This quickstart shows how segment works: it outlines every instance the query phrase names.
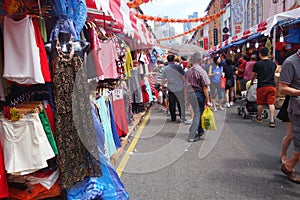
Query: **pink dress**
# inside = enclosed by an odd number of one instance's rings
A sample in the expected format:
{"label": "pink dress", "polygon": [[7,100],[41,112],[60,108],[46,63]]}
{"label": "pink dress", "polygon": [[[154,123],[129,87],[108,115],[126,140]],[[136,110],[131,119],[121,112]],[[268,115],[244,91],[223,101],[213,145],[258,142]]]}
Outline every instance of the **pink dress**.
{"label": "pink dress", "polygon": [[111,40],[106,40],[102,42],[100,42],[100,48],[101,48],[99,56],[100,56],[100,63],[103,73],[104,71],[104,75],[103,79],[116,79],[118,78],[117,67],[116,61],[118,60],[118,56],[116,51],[115,48],[115,43]]}

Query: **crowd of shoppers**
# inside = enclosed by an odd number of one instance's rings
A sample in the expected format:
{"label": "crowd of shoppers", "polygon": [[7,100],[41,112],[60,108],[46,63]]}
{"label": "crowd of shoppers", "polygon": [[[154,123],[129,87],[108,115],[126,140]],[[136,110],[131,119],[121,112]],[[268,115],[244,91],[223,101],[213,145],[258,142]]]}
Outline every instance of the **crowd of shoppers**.
{"label": "crowd of shoppers", "polygon": [[[270,115],[269,120],[269,126],[275,128],[275,111],[276,89],[274,76],[277,64],[268,58],[269,53],[267,48],[264,47],[259,50],[259,55],[252,54],[249,60],[246,55],[238,58],[236,63],[232,60],[230,56],[223,55],[203,58],[200,53],[194,53],[187,61],[185,58],[184,62],[172,55],[167,55],[167,63],[161,60],[157,63],[159,64],[154,70],[157,74],[158,84],[158,89],[162,91],[164,95],[164,100],[163,104],[165,110],[169,109],[172,122],[176,120],[176,106],[178,110],[181,123],[190,124],[186,117],[185,113],[186,107],[191,109],[191,125],[189,129],[188,142],[195,142],[199,141],[204,133],[201,121],[201,116],[206,106],[210,106],[213,111],[224,110],[223,105],[227,108],[233,107],[237,88],[241,91],[247,89],[246,85],[253,85],[255,79],[257,80],[256,99],[258,109],[257,116],[252,120],[259,123],[263,122],[262,115],[264,105],[268,105]],[[295,166],[300,160],[300,75],[300,50],[285,60],[282,68],[279,85],[280,93],[286,95],[285,100],[276,117],[286,124],[286,134],[282,141],[280,157],[282,171],[291,182],[300,183],[300,179],[295,172]],[[294,146],[294,153],[290,159],[287,154],[287,150],[293,140]],[[226,79],[225,87],[221,87],[221,81],[222,77]]]}

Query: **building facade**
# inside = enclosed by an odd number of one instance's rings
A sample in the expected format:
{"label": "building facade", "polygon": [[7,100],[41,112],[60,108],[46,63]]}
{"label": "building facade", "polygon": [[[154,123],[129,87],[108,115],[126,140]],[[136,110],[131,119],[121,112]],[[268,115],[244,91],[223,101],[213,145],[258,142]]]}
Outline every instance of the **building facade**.
{"label": "building facade", "polygon": [[[217,45],[222,41],[221,38],[221,31],[222,33],[221,27],[222,27],[220,18],[218,18],[209,24],[209,39],[208,43],[209,48],[210,48]],[[208,6],[205,11],[206,11],[208,16],[213,15],[219,12],[220,12],[221,6],[221,1],[219,0],[211,0]]]}
{"label": "building facade", "polygon": [[[231,7],[230,0],[223,0],[223,4],[221,4],[221,9],[225,9],[226,11],[226,13],[225,14],[221,16],[221,40],[224,41],[228,39],[231,35]],[[226,29],[229,31],[227,33],[223,31]]]}
{"label": "building facade", "polygon": [[269,18],[270,17],[274,16],[276,14],[290,10],[297,8],[300,6],[300,0],[277,0],[277,3],[273,3],[273,0],[263,0],[264,9],[264,13],[263,20],[265,20]]}
{"label": "building facade", "polygon": [[[195,23],[184,23],[183,26],[183,32],[189,31],[190,30],[194,28],[195,27]],[[188,19],[197,18],[198,18],[198,12],[193,12],[193,14],[192,15],[188,15]]]}

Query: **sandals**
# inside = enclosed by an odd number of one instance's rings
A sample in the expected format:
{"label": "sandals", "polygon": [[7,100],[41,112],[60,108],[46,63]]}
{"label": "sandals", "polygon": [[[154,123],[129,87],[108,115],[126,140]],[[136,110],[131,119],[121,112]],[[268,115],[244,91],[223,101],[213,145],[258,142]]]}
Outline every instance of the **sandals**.
{"label": "sandals", "polygon": [[299,184],[300,184],[300,177],[296,176],[295,172],[293,171],[288,171],[283,163],[281,166],[281,170],[286,176],[287,174],[288,179],[292,182]]}

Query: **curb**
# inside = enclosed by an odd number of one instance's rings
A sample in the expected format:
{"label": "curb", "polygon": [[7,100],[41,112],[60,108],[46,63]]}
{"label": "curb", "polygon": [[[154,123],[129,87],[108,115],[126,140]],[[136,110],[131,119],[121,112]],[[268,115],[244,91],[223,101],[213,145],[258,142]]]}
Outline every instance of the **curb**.
{"label": "curb", "polygon": [[129,126],[129,130],[128,134],[124,137],[120,138],[121,142],[121,147],[118,149],[117,149],[116,153],[111,156],[110,160],[112,164],[112,165],[116,167],[117,163],[119,159],[129,142],[129,138],[135,130],[137,130],[138,127],[142,122],[144,118],[148,111],[144,111],[144,112],[137,114],[134,115],[134,124],[131,126]]}

